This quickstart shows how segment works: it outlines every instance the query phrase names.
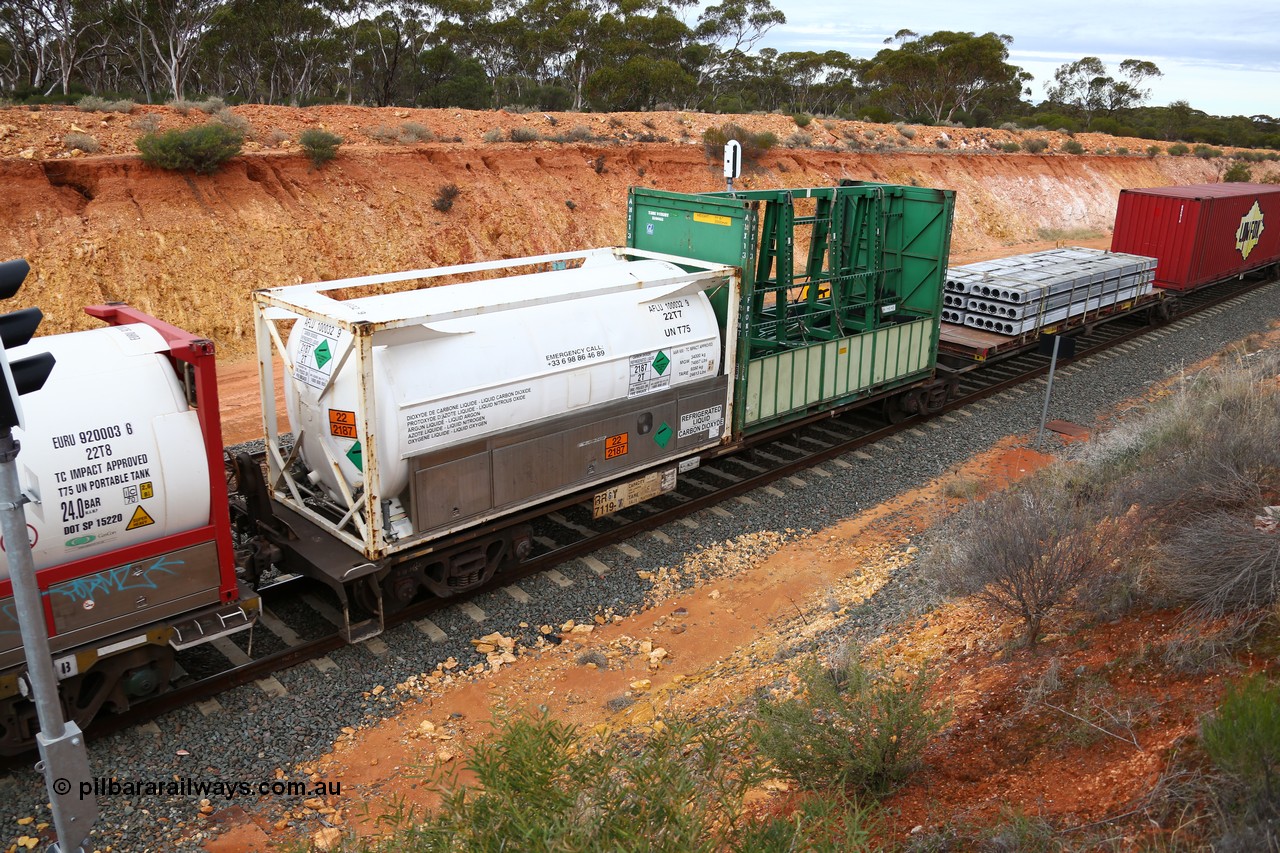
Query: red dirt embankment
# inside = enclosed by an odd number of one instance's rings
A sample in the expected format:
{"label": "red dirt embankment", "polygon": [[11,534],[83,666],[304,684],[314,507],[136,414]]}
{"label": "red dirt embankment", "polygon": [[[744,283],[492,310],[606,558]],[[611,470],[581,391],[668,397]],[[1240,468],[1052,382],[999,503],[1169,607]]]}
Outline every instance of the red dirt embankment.
{"label": "red dirt embankment", "polygon": [[[224,355],[243,357],[252,349],[248,292],[261,287],[621,243],[624,239],[626,187],[639,184],[689,192],[723,189],[720,169],[700,144],[702,130],[730,119],[785,137],[799,131],[789,117],[659,113],[610,116],[329,107],[302,109],[235,107],[234,114],[249,122],[253,139],[267,140],[321,125],[348,138],[335,162],[316,170],[294,144],[275,150],[256,140],[217,174],[206,178],[145,167],[132,152],[140,116],[156,116],[162,129],[207,121],[203,114],[180,115],[170,108],[141,107],[131,116],[61,110],[0,110],[0,175],[6,199],[0,210],[0,258],[26,257],[34,268],[23,298],[44,308],[48,333],[91,326],[80,306],[120,299],[218,341]],[[775,147],[737,185],[749,188],[826,185],[849,177],[956,189],[955,253],[988,252],[1027,241],[1096,238],[1109,231],[1119,188],[1217,180],[1218,163],[1191,158],[973,153],[985,134],[993,145],[1012,132],[917,128],[910,142],[895,127],[815,121],[805,129],[816,145],[834,145],[851,137],[894,150],[874,153]],[[581,125],[605,140],[582,143],[484,143],[485,132],[523,126],[547,134],[568,132]],[[363,132],[371,127],[401,127],[409,119],[451,142],[377,145]],[[106,156],[70,156],[62,140],[74,128],[94,134]],[[450,211],[438,212],[431,204],[447,183],[462,190]],[[970,145],[963,151],[933,147],[943,131]],[[1081,137],[1089,150],[1125,142]],[[1056,134],[1040,133],[1056,147]]]}

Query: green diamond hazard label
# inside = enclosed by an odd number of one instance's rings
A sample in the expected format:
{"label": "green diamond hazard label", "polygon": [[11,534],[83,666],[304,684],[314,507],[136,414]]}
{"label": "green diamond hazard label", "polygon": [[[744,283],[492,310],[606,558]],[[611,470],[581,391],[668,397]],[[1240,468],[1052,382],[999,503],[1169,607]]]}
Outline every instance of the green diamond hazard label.
{"label": "green diamond hazard label", "polygon": [[323,368],[333,357],[327,340],[323,340],[315,347],[314,352],[316,363],[318,368]]}
{"label": "green diamond hazard label", "polygon": [[661,448],[665,448],[673,435],[673,431],[667,423],[663,422],[655,431],[653,436],[654,440]]}
{"label": "green diamond hazard label", "polygon": [[359,441],[356,441],[346,453],[346,457],[358,470],[363,471],[362,447]]}
{"label": "green diamond hazard label", "polygon": [[675,371],[669,369],[673,364],[672,359],[664,352],[660,350],[632,354],[629,359],[628,368],[629,375],[628,384],[628,397],[631,398],[663,390],[670,387]]}

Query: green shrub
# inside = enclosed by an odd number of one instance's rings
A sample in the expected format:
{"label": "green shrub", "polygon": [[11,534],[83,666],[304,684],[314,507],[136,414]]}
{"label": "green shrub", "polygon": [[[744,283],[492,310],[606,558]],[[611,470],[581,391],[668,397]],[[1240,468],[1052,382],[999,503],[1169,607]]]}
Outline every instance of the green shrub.
{"label": "green shrub", "polygon": [[1222,180],[1225,182],[1250,182],[1252,179],[1252,170],[1243,162],[1235,162],[1223,173]]}
{"label": "green shrub", "polygon": [[423,820],[409,819],[382,850],[577,850],[581,851],[662,850],[701,852],[786,850],[839,851],[869,850],[869,813],[840,800],[800,807],[792,816],[750,821],[743,798],[760,776],[740,759],[742,740],[728,724],[714,720],[695,726],[673,723],[643,740],[595,742],[570,725],[543,718],[507,720],[495,725],[496,737],[476,747],[464,768],[475,777],[474,784],[459,784],[457,775],[437,772],[429,783],[440,798],[439,808]]}
{"label": "green shrub", "polygon": [[1223,156],[1223,150],[1207,145],[1199,144],[1194,147],[1193,153],[1195,157],[1203,159],[1211,159],[1218,158]]}
{"label": "green shrub", "polygon": [[337,156],[339,147],[344,141],[342,137],[321,129],[311,128],[301,132],[298,139],[299,144],[312,163],[317,168],[331,161]]}
{"label": "green shrub", "polygon": [[460,191],[456,184],[451,183],[443,186],[439,189],[436,197],[432,203],[433,208],[440,212],[448,212],[452,207],[457,196],[459,195]]}
{"label": "green shrub", "polygon": [[542,135],[537,131],[530,128],[517,127],[509,129],[508,138],[513,142],[532,142],[542,140]]}
{"label": "green shrub", "polygon": [[1002,151],[1006,153],[1015,153],[1022,150],[1022,146],[1017,142],[1013,141],[1007,141],[1000,146]]}
{"label": "green shrub", "polygon": [[758,707],[759,726],[756,739],[762,754],[780,771],[806,787],[816,789],[853,787],[878,796],[896,788],[919,766],[928,740],[945,726],[950,710],[932,709],[925,702],[932,679],[923,668],[912,678],[898,682],[889,672],[867,669],[852,651],[839,666],[826,667],[811,659],[798,672],[805,687],[798,697],[783,701],[763,700]]}
{"label": "green shrub", "polygon": [[125,99],[113,101],[91,95],[78,99],[76,106],[81,112],[115,112],[127,114],[132,112],[135,106],[132,100]]}
{"label": "green shrub", "polygon": [[1078,155],[1083,154],[1085,150],[1083,145],[1078,141],[1074,139],[1068,139],[1061,147],[1062,151],[1069,154]]}
{"label": "green shrub", "polygon": [[1149,146],[1146,150],[1148,156],[1153,158],[1161,154],[1162,150],[1160,146],[1154,144]]}
{"label": "green shrub", "polygon": [[1049,147],[1048,141],[1042,138],[1037,137],[1034,137],[1023,140],[1022,145],[1023,149],[1032,154],[1043,152]]}
{"label": "green shrub", "polygon": [[1260,803],[1270,807],[1277,804],[1280,793],[1280,686],[1272,685],[1260,674],[1240,684],[1229,685],[1214,715],[1202,721],[1202,741],[1205,749],[1218,767],[1243,784]]}
{"label": "green shrub", "polygon": [[754,133],[734,123],[729,123],[718,127],[708,128],[703,134],[703,141],[708,156],[718,159],[722,158],[725,144],[730,140],[737,140],[741,145],[744,165],[755,162],[763,152],[779,144],[777,136],[770,132]]}
{"label": "green shrub", "polygon": [[1121,146],[1117,148],[1115,153],[1122,156],[1127,156],[1130,152],[1127,147]]}
{"label": "green shrub", "polygon": [[797,127],[803,128],[807,127],[812,122],[813,116],[804,112],[798,112],[791,115]]}
{"label": "green shrub", "polygon": [[1167,147],[1167,153],[1171,156],[1184,156],[1190,152],[1190,150],[1188,146],[1182,143],[1175,143]]}
{"label": "green shrub", "polygon": [[212,122],[185,130],[173,130],[160,134],[147,134],[137,140],[136,144],[141,153],[142,160],[150,165],[169,170],[189,170],[201,174],[212,174],[226,161],[240,153],[244,138],[225,124]]}
{"label": "green shrub", "polygon": [[93,137],[87,134],[81,133],[70,133],[65,136],[63,140],[64,146],[69,150],[79,150],[85,153],[90,154],[98,152],[100,148],[98,141]]}

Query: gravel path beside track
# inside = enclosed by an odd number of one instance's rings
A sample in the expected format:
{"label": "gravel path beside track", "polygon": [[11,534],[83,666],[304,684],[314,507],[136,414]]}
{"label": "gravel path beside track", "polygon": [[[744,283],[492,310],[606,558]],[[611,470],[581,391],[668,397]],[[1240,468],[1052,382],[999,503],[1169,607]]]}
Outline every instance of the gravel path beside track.
{"label": "gravel path beside track", "polygon": [[[159,731],[138,728],[90,745],[90,763],[96,775],[123,783],[153,782],[163,786],[175,780],[260,784],[325,751],[343,726],[357,726],[396,713],[390,687],[453,656],[465,667],[483,660],[469,641],[495,631],[533,646],[538,625],[586,620],[607,607],[623,615],[641,607],[648,585],[635,574],[678,562],[693,549],[757,530],[818,529],[923,484],[1004,437],[1035,430],[1043,398],[1043,383],[1033,382],[899,434],[902,438],[867,450],[874,460],[845,457],[852,466],[831,477],[806,477],[803,488],[783,480],[775,484],[784,498],[757,490],[754,505],[732,504],[732,518],[704,511],[696,516],[697,530],[674,524],[663,530],[671,543],[644,534],[634,543],[644,556],[628,558],[612,548],[606,561],[614,569],[601,579],[579,560],[559,568],[574,584],[564,588],[542,575],[520,583],[531,599],[525,603],[500,590],[472,601],[485,615],[481,624],[457,606],[432,619],[448,636],[436,643],[410,623],[382,636],[385,648],[347,647],[329,656],[338,666],[323,672],[307,663],[275,676],[290,694],[281,700],[252,684],[220,696],[220,709],[208,715],[189,707],[158,720]],[[1088,425],[1123,401],[1141,394],[1148,386],[1252,333],[1266,331],[1280,314],[1280,284],[1275,284],[1058,372],[1050,416]],[[99,796],[100,818],[90,845],[120,851],[198,849],[200,795]],[[0,777],[0,850],[33,827],[16,823],[21,818],[50,821],[42,779],[33,771],[15,771]],[[918,610],[923,596],[918,583],[906,576],[891,581],[848,626],[860,633],[873,633]],[[233,798],[209,795],[214,810],[237,804],[250,809],[260,800],[256,793]],[[275,803],[301,808],[303,797],[279,798]],[[389,688],[381,696],[364,697],[376,684]]]}

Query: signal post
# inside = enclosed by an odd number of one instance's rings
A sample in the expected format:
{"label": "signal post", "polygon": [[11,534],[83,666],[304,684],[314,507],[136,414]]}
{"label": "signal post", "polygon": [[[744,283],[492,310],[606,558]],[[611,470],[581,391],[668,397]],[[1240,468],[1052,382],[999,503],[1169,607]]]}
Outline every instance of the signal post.
{"label": "signal post", "polygon": [[[28,343],[43,317],[38,308],[28,308],[0,316],[0,366],[5,380],[0,392],[0,526],[27,666],[19,688],[35,704],[41,730],[36,734],[41,760],[37,766],[44,774],[58,840],[52,849],[67,853],[81,850],[97,817],[96,799],[79,797],[79,783],[92,779],[83,734],[75,723],[64,721],[50,650],[48,632],[35,574],[24,507],[30,499],[22,493],[16,461],[21,446],[12,433],[13,427],[24,427],[19,396],[41,389],[54,366],[53,354],[43,353],[9,363],[7,349]],[[0,299],[12,298],[19,290],[30,268],[22,259],[0,263]]]}

